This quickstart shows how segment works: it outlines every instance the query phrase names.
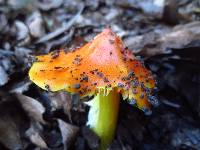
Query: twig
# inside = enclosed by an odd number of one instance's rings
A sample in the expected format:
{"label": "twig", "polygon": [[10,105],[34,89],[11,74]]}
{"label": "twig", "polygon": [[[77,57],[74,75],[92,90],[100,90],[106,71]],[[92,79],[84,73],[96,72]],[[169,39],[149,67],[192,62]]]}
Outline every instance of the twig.
{"label": "twig", "polygon": [[167,100],[162,100],[163,103],[168,106],[176,108],[180,108],[180,105],[169,101]]}
{"label": "twig", "polygon": [[8,50],[0,49],[0,54],[4,55],[8,55],[8,56],[16,54],[12,51]]}
{"label": "twig", "polygon": [[45,52],[48,53],[52,47],[53,46],[61,45],[62,44],[68,42],[66,41],[70,41],[68,40],[73,36],[74,30],[75,29],[71,29],[69,33],[65,36],[57,40],[51,42],[47,44],[47,47]]}
{"label": "twig", "polygon": [[66,31],[75,23],[77,19],[80,15],[82,12],[84,8],[83,4],[82,6],[81,4],[79,12],[70,20],[69,21],[65,26],[61,27],[54,31],[42,37],[36,41],[36,44],[41,43],[43,43],[50,40],[51,39],[57,36]]}

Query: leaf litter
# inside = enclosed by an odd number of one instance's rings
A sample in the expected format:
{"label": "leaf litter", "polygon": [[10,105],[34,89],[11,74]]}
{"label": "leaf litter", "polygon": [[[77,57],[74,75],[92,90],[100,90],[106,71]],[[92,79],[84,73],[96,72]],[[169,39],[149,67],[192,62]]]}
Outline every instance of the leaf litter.
{"label": "leaf litter", "polygon": [[[105,27],[110,26],[118,35],[122,37],[126,45],[144,60],[144,63],[157,75],[158,89],[157,95],[160,105],[152,110],[152,115],[146,116],[139,110],[126,103],[125,101],[121,102],[118,126],[115,139],[108,149],[200,149],[199,135],[200,131],[198,127],[200,122],[200,106],[199,91],[200,61],[199,48],[200,44],[199,27],[199,5],[198,1],[184,1],[178,0],[176,4],[170,0],[153,0],[143,1],[133,0],[117,1],[109,0],[104,2],[99,0],[91,1],[48,0],[44,1],[20,0],[2,0],[0,3],[0,42],[0,133],[0,149],[29,149],[33,147],[36,149],[67,149],[86,150],[98,148],[99,140],[85,125],[87,119],[88,107],[82,103],[77,95],[72,96],[62,91],[58,93],[47,93],[38,88],[27,79],[27,73],[30,66],[30,56],[46,53],[55,49],[64,49],[68,51],[82,45],[93,37]],[[82,101],[88,101],[87,97]]]}

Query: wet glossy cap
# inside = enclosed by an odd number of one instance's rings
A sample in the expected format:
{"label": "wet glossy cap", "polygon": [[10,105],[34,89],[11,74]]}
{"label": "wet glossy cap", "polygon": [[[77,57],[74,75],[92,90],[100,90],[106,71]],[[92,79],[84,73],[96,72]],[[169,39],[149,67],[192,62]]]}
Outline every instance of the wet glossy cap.
{"label": "wet glossy cap", "polygon": [[149,108],[148,96],[150,95],[155,86],[155,81],[150,71],[146,69],[144,65],[134,56],[132,52],[125,48],[120,38],[108,28],[106,28],[91,41],[82,47],[70,52],[63,50],[58,51],[54,51],[46,55],[36,57],[37,61],[33,64],[29,72],[29,77],[35,84],[44,89],[52,91],[65,90],[72,93],[78,93],[82,96],[90,96],[96,94],[100,89],[104,90],[106,94],[114,88],[118,88],[118,90],[122,95],[124,99],[129,99],[131,103],[136,104],[141,109],[145,108]]}

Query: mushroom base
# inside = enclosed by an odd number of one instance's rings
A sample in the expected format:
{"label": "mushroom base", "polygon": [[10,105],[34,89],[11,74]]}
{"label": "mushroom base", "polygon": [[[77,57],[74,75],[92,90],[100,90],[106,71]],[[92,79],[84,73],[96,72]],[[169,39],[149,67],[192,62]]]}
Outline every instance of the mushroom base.
{"label": "mushroom base", "polygon": [[119,108],[119,104],[120,96],[117,90],[118,89],[113,88],[106,96],[104,90],[100,90],[100,92],[95,96],[93,100],[92,100],[87,104],[90,106],[90,110],[89,112],[87,125],[100,137],[101,143],[100,150],[105,150],[111,142],[114,136],[117,122],[118,112]]}

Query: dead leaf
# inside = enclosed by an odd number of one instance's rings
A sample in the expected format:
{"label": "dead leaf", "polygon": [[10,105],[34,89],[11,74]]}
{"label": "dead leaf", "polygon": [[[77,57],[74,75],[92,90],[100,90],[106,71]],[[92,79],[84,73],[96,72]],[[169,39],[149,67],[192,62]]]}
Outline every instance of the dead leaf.
{"label": "dead leaf", "polygon": [[35,11],[27,20],[28,27],[30,31],[30,33],[33,37],[37,38],[41,37],[45,34],[44,21],[40,12],[39,11]]}
{"label": "dead leaf", "polygon": [[82,134],[87,143],[91,150],[92,149],[97,149],[100,145],[100,139],[92,130],[87,127],[83,127],[82,130]]}
{"label": "dead leaf", "polygon": [[30,81],[23,81],[19,83],[14,86],[10,91],[12,93],[18,93],[22,94],[24,92],[28,90],[31,83]]}
{"label": "dead leaf", "polygon": [[1,86],[7,83],[9,78],[8,79],[8,75],[5,71],[1,65],[0,68],[0,86]]}
{"label": "dead leaf", "polygon": [[27,133],[25,133],[28,138],[29,138],[31,142],[41,148],[46,149],[49,147],[47,145],[40,135],[40,131],[42,127],[41,126],[39,123],[33,122],[32,121],[30,128],[25,132]]}
{"label": "dead leaf", "polygon": [[178,25],[171,29],[166,27],[158,30],[160,31],[154,30],[153,32],[149,32],[145,34],[131,37],[127,37],[125,40],[125,45],[127,46],[136,53],[140,55],[148,56],[148,57],[160,54],[166,54],[172,52],[168,49],[175,48],[183,48],[185,47],[193,41],[200,40],[200,21],[195,21],[197,22],[194,22],[182,25]]}
{"label": "dead leaf", "polygon": [[71,119],[71,111],[70,113],[72,106],[72,102],[71,95],[69,93],[62,91],[61,92],[53,93],[50,94],[50,98],[53,105],[54,109],[63,109],[65,114],[67,115],[70,121],[71,122],[72,122]]}
{"label": "dead leaf", "polygon": [[[0,101],[0,142],[7,148],[13,150],[23,149],[21,138],[21,132],[20,132],[23,128],[21,125],[22,122],[26,120],[26,118],[22,109],[19,107],[18,102],[8,99],[12,97],[9,95],[8,97],[5,93],[4,98],[6,99],[2,101]],[[25,122],[28,124],[28,121]],[[1,100],[1,96],[0,98]],[[25,126],[25,123],[24,124]]]}
{"label": "dead leaf", "polygon": [[43,10],[46,11],[51,10],[49,9],[54,9],[59,7],[63,4],[63,0],[49,0],[45,1],[43,3],[39,2],[38,3],[38,7]]}
{"label": "dead leaf", "polygon": [[8,116],[4,117],[1,116],[0,121],[0,142],[6,147],[12,150],[22,149],[22,144],[20,139],[19,130],[16,123]]}
{"label": "dead leaf", "polygon": [[17,31],[16,35],[17,33],[17,40],[22,40],[26,38],[28,38],[29,34],[29,31],[26,25],[22,22],[18,20],[14,22],[16,23],[15,24]]}
{"label": "dead leaf", "polygon": [[70,144],[72,144],[71,142],[73,141],[79,129],[78,127],[72,125],[67,123],[60,119],[57,119],[61,133],[63,141],[64,147],[65,150],[66,150],[68,149]]}
{"label": "dead leaf", "polygon": [[33,120],[38,121],[43,124],[47,124],[46,123],[43,119],[43,114],[45,111],[45,109],[41,103],[40,103],[36,100],[30,97],[17,93],[16,96],[24,109]]}

